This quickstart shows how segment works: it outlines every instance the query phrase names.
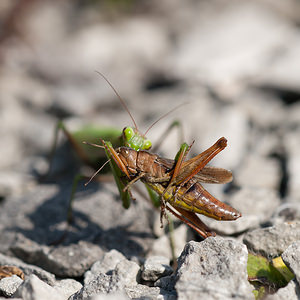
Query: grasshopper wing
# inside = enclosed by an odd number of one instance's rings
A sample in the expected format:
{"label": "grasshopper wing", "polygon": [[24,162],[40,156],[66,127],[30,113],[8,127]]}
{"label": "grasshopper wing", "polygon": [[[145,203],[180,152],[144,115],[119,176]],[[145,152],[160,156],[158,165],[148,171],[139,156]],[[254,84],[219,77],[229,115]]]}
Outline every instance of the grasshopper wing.
{"label": "grasshopper wing", "polygon": [[233,178],[232,173],[231,171],[222,168],[218,168],[210,166],[206,166],[196,174],[193,178],[203,183],[221,184],[225,184],[231,182]]}

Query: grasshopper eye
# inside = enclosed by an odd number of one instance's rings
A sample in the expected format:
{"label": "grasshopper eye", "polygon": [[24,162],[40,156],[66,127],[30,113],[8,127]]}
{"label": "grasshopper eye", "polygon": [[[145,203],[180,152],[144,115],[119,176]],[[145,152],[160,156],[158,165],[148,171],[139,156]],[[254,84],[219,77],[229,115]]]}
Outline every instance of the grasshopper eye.
{"label": "grasshopper eye", "polygon": [[125,136],[125,137],[127,141],[131,139],[134,135],[134,130],[130,127],[126,127],[126,129],[125,127],[123,131]]}
{"label": "grasshopper eye", "polygon": [[144,141],[144,146],[142,147],[146,150],[150,149],[152,146],[152,145],[151,141],[147,139],[147,140]]}

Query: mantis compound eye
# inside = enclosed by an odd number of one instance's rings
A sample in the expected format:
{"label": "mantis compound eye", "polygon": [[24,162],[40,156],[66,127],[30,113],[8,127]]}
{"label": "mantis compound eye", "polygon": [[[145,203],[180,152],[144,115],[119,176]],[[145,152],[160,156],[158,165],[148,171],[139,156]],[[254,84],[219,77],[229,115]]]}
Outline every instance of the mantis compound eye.
{"label": "mantis compound eye", "polygon": [[144,144],[143,149],[147,150],[151,148],[152,146],[152,145],[151,141],[147,139],[147,140],[144,141]]}
{"label": "mantis compound eye", "polygon": [[124,128],[123,132],[127,141],[131,139],[134,135],[134,131],[131,127],[128,127]]}

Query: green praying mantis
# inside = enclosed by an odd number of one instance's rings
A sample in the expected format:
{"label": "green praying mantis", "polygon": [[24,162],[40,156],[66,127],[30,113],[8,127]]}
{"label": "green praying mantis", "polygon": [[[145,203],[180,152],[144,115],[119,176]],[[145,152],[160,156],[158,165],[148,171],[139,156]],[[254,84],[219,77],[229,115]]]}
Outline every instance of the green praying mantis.
{"label": "green praying mantis", "polygon": [[[102,153],[84,144],[83,141],[90,143],[94,143],[98,142],[100,138],[109,142],[111,146],[117,147],[124,146],[128,147],[136,151],[145,150],[149,150],[152,146],[151,140],[147,139],[146,135],[152,127],[164,117],[183,105],[183,103],[162,116],[149,127],[145,134],[143,134],[139,131],[136,123],[126,104],[117,91],[105,76],[101,73],[97,72],[107,82],[114,92],[125,110],[126,110],[133,123],[134,127],[125,127],[122,131],[118,129],[109,127],[95,128],[96,127],[87,126],[76,132],[72,133],[68,130],[63,122],[59,121],[57,124],[55,132],[54,141],[50,155],[50,164],[48,173],[50,173],[53,158],[57,144],[58,135],[59,131],[62,131],[73,148],[77,155],[84,164],[89,166],[95,170],[99,168],[99,163],[103,162],[103,151]],[[123,176],[122,172],[116,164],[110,157],[110,153],[106,149],[106,161],[108,162],[120,195],[122,202],[124,208],[129,209],[132,199],[134,199],[130,190],[124,190],[129,181]],[[68,223],[71,223],[73,219],[73,209],[72,211],[73,202],[79,181],[80,181],[88,177],[81,175],[76,175],[73,182],[71,194],[69,200],[67,216]],[[160,203],[159,196],[146,183],[145,185],[150,199],[155,207],[159,207]],[[177,127],[181,131],[180,123],[174,120],[162,134],[158,140],[160,145],[167,134]],[[98,173],[93,176],[94,179]]]}

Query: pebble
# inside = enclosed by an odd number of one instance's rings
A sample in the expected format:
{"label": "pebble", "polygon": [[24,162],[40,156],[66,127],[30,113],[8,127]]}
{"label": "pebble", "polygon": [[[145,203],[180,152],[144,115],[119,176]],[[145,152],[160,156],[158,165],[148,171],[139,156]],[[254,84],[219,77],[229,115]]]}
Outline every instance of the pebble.
{"label": "pebble", "polygon": [[68,299],[63,294],[53,287],[52,287],[41,280],[36,276],[32,274],[32,275],[28,276],[25,280],[20,286],[16,292],[14,296],[22,298],[24,300],[37,300],[41,299],[56,300],[64,300]]}
{"label": "pebble", "polygon": [[178,299],[195,299],[200,296],[207,299],[254,299],[254,295],[251,293],[252,288],[247,279],[247,264],[248,252],[246,246],[234,240],[226,240],[220,237],[212,238],[211,237],[200,243],[194,242],[187,243],[185,248],[178,260],[178,268],[175,275],[177,281],[175,287],[178,294]]}
{"label": "pebble", "polygon": [[0,280],[0,294],[2,294],[7,297],[9,297],[13,296],[13,295],[22,283],[23,281],[19,276],[15,275],[12,275],[14,276],[4,278]]}
{"label": "pebble", "polygon": [[172,274],[173,270],[171,266],[169,265],[170,263],[169,259],[165,257],[159,256],[152,256],[147,258],[143,266],[142,273],[141,275],[143,280],[155,282],[157,280],[161,277],[167,276],[171,274]]}
{"label": "pebble", "polygon": [[291,271],[295,274],[298,284],[300,284],[300,241],[297,241],[293,243],[282,253],[282,258],[284,262]]}
{"label": "pebble", "polygon": [[300,222],[299,221],[295,222],[288,222],[265,228],[256,229],[245,234],[243,242],[247,245],[248,249],[256,253],[259,253],[266,257],[275,257],[280,255],[294,242],[300,239]]}

